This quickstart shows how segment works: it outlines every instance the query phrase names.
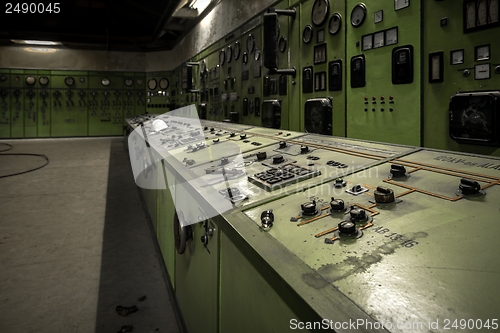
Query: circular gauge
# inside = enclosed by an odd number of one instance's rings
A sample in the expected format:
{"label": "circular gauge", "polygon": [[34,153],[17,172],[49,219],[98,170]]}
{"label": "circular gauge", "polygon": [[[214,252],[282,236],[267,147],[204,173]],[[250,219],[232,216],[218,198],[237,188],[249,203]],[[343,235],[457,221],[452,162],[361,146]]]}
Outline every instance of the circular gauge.
{"label": "circular gauge", "polygon": [[169,80],[166,78],[162,78],[161,80],[160,78],[159,85],[160,89],[165,90],[169,87]]}
{"label": "circular gauge", "polygon": [[339,13],[334,13],[330,19],[329,24],[329,30],[330,34],[335,35],[340,31],[341,25],[341,17]]}
{"label": "circular gauge", "polygon": [[279,48],[280,52],[284,52],[286,50],[287,44],[287,38],[284,36],[282,36],[279,40]]}
{"label": "circular gauge", "polygon": [[248,62],[248,54],[249,53],[245,52],[243,54],[242,60],[244,64],[247,64]]}
{"label": "circular gauge", "polygon": [[129,87],[133,85],[133,80],[130,78],[126,78],[124,81],[125,86]]}
{"label": "circular gauge", "polygon": [[260,58],[260,51],[259,49],[255,49],[254,58],[257,62]]}
{"label": "circular gauge", "polygon": [[28,85],[32,85],[36,83],[36,78],[33,76],[27,76],[25,80],[25,81]]}
{"label": "circular gauge", "polygon": [[39,83],[44,86],[48,84],[49,82],[49,78],[46,76],[41,76],[39,79]]}
{"label": "circular gauge", "polygon": [[226,53],[225,55],[225,51],[226,50],[222,49],[219,54],[219,64],[222,65],[225,63]]}
{"label": "circular gauge", "polygon": [[253,34],[249,34],[247,38],[247,51],[248,53],[252,53],[254,50],[255,44],[255,40]]}
{"label": "circular gauge", "polygon": [[75,82],[73,77],[66,77],[64,81],[67,86],[72,86],[74,83]]}
{"label": "circular gauge", "polygon": [[109,86],[110,82],[110,79],[106,77],[104,77],[103,79],[102,77],[101,84],[104,86]]}
{"label": "circular gauge", "polygon": [[156,89],[157,85],[157,83],[156,79],[153,78],[148,81],[148,87],[151,91],[152,90]]}
{"label": "circular gauge", "polygon": [[311,25],[307,25],[304,29],[303,32],[302,39],[305,44],[307,44],[311,42],[313,33],[313,29]]}
{"label": "circular gauge", "polygon": [[85,82],[85,78],[84,77],[80,77],[79,80],[82,84],[83,83]]}
{"label": "circular gauge", "polygon": [[228,46],[226,52],[227,63],[230,63],[232,59],[233,54],[233,50],[231,46]]}
{"label": "circular gauge", "polygon": [[241,46],[239,41],[236,41],[234,47],[234,58],[236,61],[239,57],[241,52]]}
{"label": "circular gauge", "polygon": [[139,85],[142,85],[143,84],[143,80],[141,79],[137,79],[136,83]]}
{"label": "circular gauge", "polygon": [[315,0],[312,10],[312,21],[314,25],[319,26],[323,24],[328,16],[329,10],[329,0]]}
{"label": "circular gauge", "polygon": [[351,25],[354,27],[358,27],[362,25],[366,17],[366,8],[364,4],[360,3],[359,2],[353,9],[351,13]]}

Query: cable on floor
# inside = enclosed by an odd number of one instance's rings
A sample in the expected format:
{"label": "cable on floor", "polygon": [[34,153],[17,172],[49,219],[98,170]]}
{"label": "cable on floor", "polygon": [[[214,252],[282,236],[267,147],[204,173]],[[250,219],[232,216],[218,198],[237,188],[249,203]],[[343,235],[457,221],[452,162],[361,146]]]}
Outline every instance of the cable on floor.
{"label": "cable on floor", "polygon": [[46,155],[42,154],[19,153],[8,153],[6,154],[2,152],[4,152],[13,149],[13,146],[9,144],[5,143],[0,143],[4,145],[10,146],[11,147],[5,150],[1,151],[0,152],[0,156],[32,156],[39,157],[45,159],[46,163],[41,166],[25,171],[20,172],[6,175],[0,175],[0,178],[5,178],[19,175],[24,174],[38,170],[44,167],[49,164],[49,159]]}
{"label": "cable on floor", "polygon": [[4,150],[0,150],[0,153],[2,153],[10,150],[13,149],[13,146],[9,144],[5,143],[0,143],[0,145],[5,145],[11,147]]}

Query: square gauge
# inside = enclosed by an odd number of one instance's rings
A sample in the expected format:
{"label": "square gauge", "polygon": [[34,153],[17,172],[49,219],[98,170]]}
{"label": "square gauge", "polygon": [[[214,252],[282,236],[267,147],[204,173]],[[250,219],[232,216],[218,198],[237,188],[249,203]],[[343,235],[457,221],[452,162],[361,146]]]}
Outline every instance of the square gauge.
{"label": "square gauge", "polygon": [[459,49],[461,50],[455,50],[450,52],[450,64],[452,65],[463,64],[464,62],[464,49]]}
{"label": "square gauge", "polygon": [[385,32],[383,31],[381,32],[375,33],[373,39],[373,48],[377,48],[382,47],[385,45]]}
{"label": "square gauge", "polygon": [[490,45],[482,45],[480,46],[476,46],[475,49],[475,61],[489,60],[490,58]]}
{"label": "square gauge", "polygon": [[373,35],[369,34],[371,35],[366,35],[362,37],[362,49],[363,51],[372,49],[373,47]]}
{"label": "square gauge", "polygon": [[394,0],[394,10],[397,11],[405,8],[410,6],[410,0]]}
{"label": "square gauge", "polygon": [[323,43],[325,40],[325,30],[323,29],[319,30],[318,29],[317,36],[317,43]]}
{"label": "square gauge", "polygon": [[480,80],[489,79],[490,77],[490,64],[482,64],[480,65],[476,65],[475,68],[475,78],[476,80]]}
{"label": "square gauge", "polygon": [[374,23],[378,23],[383,21],[383,10],[380,10],[374,13]]}
{"label": "square gauge", "polygon": [[398,42],[398,29],[399,28],[395,27],[385,31],[385,45],[390,45],[397,44]]}

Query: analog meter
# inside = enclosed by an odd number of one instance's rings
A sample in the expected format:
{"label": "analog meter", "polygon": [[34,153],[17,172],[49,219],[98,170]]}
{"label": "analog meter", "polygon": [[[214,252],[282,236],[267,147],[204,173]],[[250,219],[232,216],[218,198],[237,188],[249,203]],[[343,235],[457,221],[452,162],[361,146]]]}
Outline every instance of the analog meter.
{"label": "analog meter", "polygon": [[305,44],[306,44],[310,43],[313,34],[313,30],[311,25],[307,25],[304,29],[303,32],[302,39]]}
{"label": "analog meter", "polygon": [[230,63],[232,59],[233,55],[233,51],[232,46],[228,46],[226,52],[226,57],[227,63]]}
{"label": "analog meter", "polygon": [[169,80],[166,78],[162,78],[161,80],[160,78],[159,85],[160,89],[164,90],[168,89],[169,85]]}
{"label": "analog meter", "polygon": [[49,78],[46,76],[41,76],[39,79],[39,83],[44,86],[48,84],[49,82]]}
{"label": "analog meter", "polygon": [[329,30],[330,34],[335,35],[338,33],[341,27],[341,17],[339,13],[334,13],[330,19],[329,24]]}
{"label": "analog meter", "polygon": [[319,26],[323,24],[328,16],[329,12],[329,0],[315,0],[312,10],[312,21],[314,25]]}
{"label": "analog meter", "polygon": [[499,0],[490,0],[489,3],[489,22],[492,23],[498,23],[499,21]]}
{"label": "analog meter", "polygon": [[148,85],[147,83],[149,89],[152,90],[156,89],[157,85],[157,83],[156,79],[153,78],[148,81]]}
{"label": "analog meter", "polygon": [[450,56],[451,61],[451,65],[463,64],[464,62],[464,49],[459,49],[461,50],[457,50],[451,51],[451,58]]}
{"label": "analog meter", "polygon": [[360,3],[353,8],[353,9],[351,13],[351,25],[354,27],[360,27],[363,23],[366,17],[366,8],[364,4]]}
{"label": "analog meter", "polygon": [[222,65],[225,63],[226,56],[225,51],[224,49],[221,49],[219,55],[219,64]]}
{"label": "analog meter", "polygon": [[255,44],[255,40],[253,34],[249,34],[247,38],[247,51],[248,53],[252,53],[254,50]]}
{"label": "analog meter", "polygon": [[285,52],[287,45],[287,38],[284,36],[282,36],[279,40],[279,51],[281,52]]}
{"label": "analog meter", "polygon": [[397,44],[398,42],[398,31],[397,27],[396,27],[386,30],[385,35],[385,43],[386,45],[390,45]]}
{"label": "analog meter", "polygon": [[487,0],[479,0],[477,6],[477,20],[476,20],[478,25],[481,26],[488,24],[488,20],[487,7],[488,7]]}
{"label": "analog meter", "polygon": [[241,52],[241,46],[239,41],[236,41],[234,47],[234,58],[236,61],[239,57]]}
{"label": "analog meter", "polygon": [[362,37],[362,49],[363,51],[372,49],[373,47],[373,35],[370,34]]}
{"label": "analog meter", "polygon": [[35,84],[36,82],[36,78],[33,76],[27,76],[25,80],[26,84],[31,85]]}
{"label": "analog meter", "polygon": [[73,85],[75,81],[73,77],[69,76],[71,77],[66,77],[64,81],[67,86],[71,86]]}
{"label": "analog meter", "polygon": [[133,80],[130,78],[126,78],[124,82],[125,86],[129,87],[133,85]]}
{"label": "analog meter", "polygon": [[110,79],[106,77],[104,77],[103,79],[102,77],[101,84],[104,86],[109,86],[110,82]]}

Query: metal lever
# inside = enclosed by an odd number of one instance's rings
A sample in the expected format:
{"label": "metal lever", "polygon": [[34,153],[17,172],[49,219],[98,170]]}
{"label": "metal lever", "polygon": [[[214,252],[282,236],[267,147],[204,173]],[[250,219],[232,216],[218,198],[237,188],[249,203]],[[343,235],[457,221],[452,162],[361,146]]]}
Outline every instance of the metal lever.
{"label": "metal lever", "polygon": [[202,243],[209,254],[211,254],[210,249],[209,251],[208,245],[210,238],[212,238],[215,228],[214,229],[213,225],[208,225],[211,224],[208,220],[206,220],[203,225],[205,230],[204,234],[200,238]]}

